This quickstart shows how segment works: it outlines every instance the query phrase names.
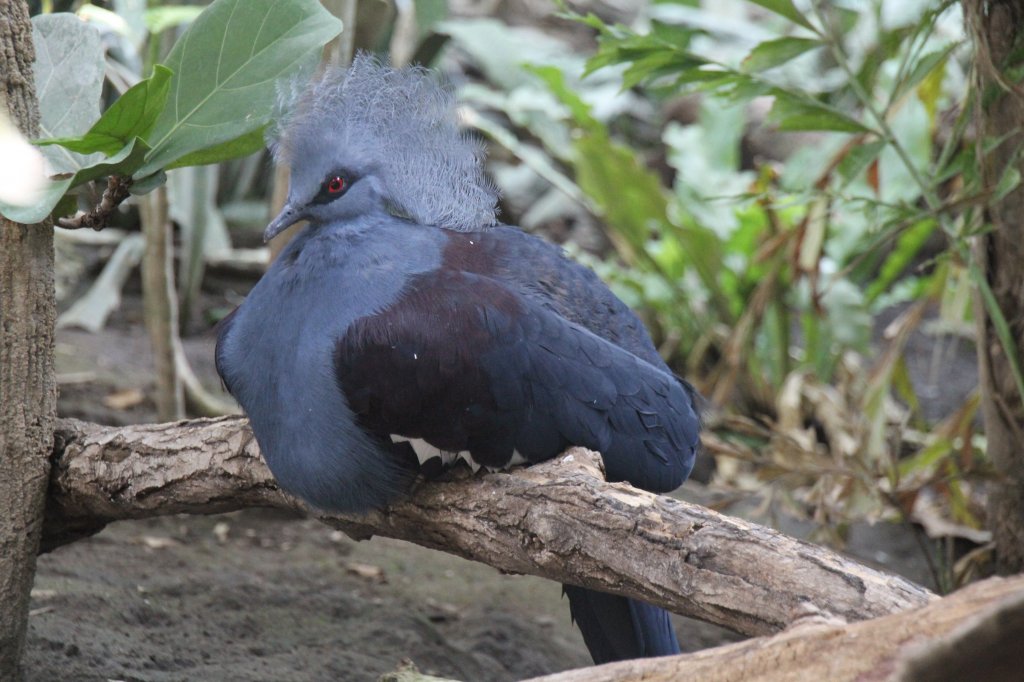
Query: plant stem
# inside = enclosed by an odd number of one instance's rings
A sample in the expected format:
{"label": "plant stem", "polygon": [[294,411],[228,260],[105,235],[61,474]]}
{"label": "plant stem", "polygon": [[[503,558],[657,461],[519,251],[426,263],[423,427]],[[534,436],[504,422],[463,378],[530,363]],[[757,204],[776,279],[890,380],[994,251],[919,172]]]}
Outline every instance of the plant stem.
{"label": "plant stem", "polygon": [[871,96],[857,78],[851,67],[847,56],[843,49],[841,41],[832,24],[820,9],[820,0],[816,0],[812,5],[813,10],[823,29],[823,34],[830,50],[839,65],[847,76],[851,89],[867,112],[871,114],[886,141],[897,154],[920,189],[929,209],[936,211],[945,228],[948,224],[940,211],[941,203],[932,186],[928,184],[915,165],[904,147],[899,141],[887,120],[888,106],[884,111],[879,111]]}
{"label": "plant stem", "polygon": [[146,248],[142,265],[144,315],[152,346],[156,371],[156,402],[159,419],[166,422],[184,417],[184,398],[183,387],[174,362],[174,348],[178,338],[178,312],[173,279],[173,249],[168,211],[166,186],[161,186],[143,198],[140,204],[140,216],[146,241]]}

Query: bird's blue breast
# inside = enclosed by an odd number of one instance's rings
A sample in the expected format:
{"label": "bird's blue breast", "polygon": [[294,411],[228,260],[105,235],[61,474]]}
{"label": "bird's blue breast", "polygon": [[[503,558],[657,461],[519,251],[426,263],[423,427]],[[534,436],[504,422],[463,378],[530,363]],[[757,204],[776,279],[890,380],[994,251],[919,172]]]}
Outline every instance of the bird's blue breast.
{"label": "bird's blue breast", "polygon": [[217,365],[226,385],[245,410],[266,461],[282,487],[316,505],[326,509],[355,510],[383,505],[399,492],[407,476],[370,436],[359,428],[333,373],[332,356],[335,343],[353,321],[387,307],[398,295],[410,276],[438,267],[441,249],[428,230],[407,228],[406,224],[382,214],[349,223],[309,227],[289,244],[224,327],[218,340]]}

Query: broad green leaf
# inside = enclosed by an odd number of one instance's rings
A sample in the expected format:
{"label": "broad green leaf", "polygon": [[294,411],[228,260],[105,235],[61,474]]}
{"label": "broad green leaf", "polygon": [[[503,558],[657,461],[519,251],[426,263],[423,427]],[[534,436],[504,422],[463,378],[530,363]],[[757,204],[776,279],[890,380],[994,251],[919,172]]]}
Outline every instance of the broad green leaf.
{"label": "broad green leaf", "polygon": [[791,0],[751,0],[751,2],[788,19],[801,26],[813,32],[818,33],[817,29],[810,23],[803,13],[796,9]]}
{"label": "broad green leaf", "polygon": [[825,104],[776,88],[770,92],[776,97],[768,118],[778,125],[779,130],[788,131],[830,131],[855,133],[860,132],[873,132],[871,129],[843,113]]}
{"label": "broad green leaf", "polygon": [[[100,98],[104,74],[104,52],[98,31],[72,14],[58,13],[34,16],[32,20],[36,59],[34,67],[40,110],[40,135],[45,138],[78,136],[86,131],[100,116]],[[42,150],[55,173],[74,172],[99,160],[99,156],[88,158],[59,147],[50,147]]]}
{"label": "broad green leaf", "polygon": [[742,63],[742,69],[747,72],[759,72],[779,66],[813,49],[823,47],[823,43],[817,39],[793,37],[785,37],[760,43],[745,57]]}
{"label": "broad green leaf", "polygon": [[150,136],[152,150],[141,173],[147,175],[172,164],[188,154],[227,142],[266,125],[272,113],[277,80],[315,58],[321,47],[341,31],[341,22],[329,13],[315,0],[216,0],[194,22],[172,49],[165,63],[173,72],[169,99]]}
{"label": "broad green leaf", "polygon": [[200,5],[163,5],[147,9],[145,15],[145,22],[150,34],[157,35],[168,29],[193,22],[202,12],[206,8]]}
{"label": "broad green leaf", "polygon": [[139,82],[118,98],[85,135],[75,138],[57,138],[39,141],[41,145],[57,144],[72,151],[84,154],[99,152],[109,156],[114,155],[136,137],[145,138],[166,104],[172,72],[162,65],[155,65],[152,77]]}
{"label": "broad green leaf", "polygon": [[36,204],[26,207],[15,207],[0,203],[0,212],[9,219],[19,223],[32,224],[39,222],[51,213],[68,190],[83,183],[113,174],[130,176],[142,165],[149,148],[140,138],[136,138],[115,155],[105,160],[82,169],[73,174],[64,174],[54,181],[45,189],[43,197]]}
{"label": "broad green leaf", "polygon": [[43,191],[36,203],[30,206],[17,206],[0,201],[0,214],[12,221],[28,225],[38,223],[47,217],[64,196],[71,185],[72,177],[69,173],[67,177],[63,177],[58,180],[52,180]]}
{"label": "broad green leaf", "polygon": [[260,151],[265,146],[264,137],[266,126],[265,125],[229,141],[188,154],[179,159],[166,167],[168,170],[181,167],[203,165],[217,163],[244,156]]}
{"label": "broad green leaf", "polygon": [[[34,67],[40,110],[40,133],[46,137],[81,135],[99,116],[99,103],[103,79],[104,59],[102,44],[98,31],[72,14],[59,13],[33,16],[33,38],[36,54]],[[14,206],[0,203],[0,213],[14,221],[26,224],[37,223],[49,215],[75,181],[80,170],[99,161],[100,155],[86,157],[58,147],[40,149],[56,174],[33,206]]]}
{"label": "broad green leaf", "polygon": [[98,163],[82,169],[75,174],[71,186],[74,187],[85,182],[112,175],[133,176],[143,164],[147,155],[151,148],[143,139],[136,137],[127,145],[114,155],[109,157]]}

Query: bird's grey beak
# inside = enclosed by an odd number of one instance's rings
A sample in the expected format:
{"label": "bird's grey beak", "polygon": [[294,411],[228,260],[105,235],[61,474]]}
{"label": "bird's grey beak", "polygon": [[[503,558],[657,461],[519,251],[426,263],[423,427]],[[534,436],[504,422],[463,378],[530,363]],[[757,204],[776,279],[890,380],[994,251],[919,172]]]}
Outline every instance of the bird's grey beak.
{"label": "bird's grey beak", "polygon": [[283,231],[290,226],[306,217],[302,211],[296,208],[291,203],[286,203],[281,212],[270,222],[265,231],[263,237],[264,243],[268,242]]}

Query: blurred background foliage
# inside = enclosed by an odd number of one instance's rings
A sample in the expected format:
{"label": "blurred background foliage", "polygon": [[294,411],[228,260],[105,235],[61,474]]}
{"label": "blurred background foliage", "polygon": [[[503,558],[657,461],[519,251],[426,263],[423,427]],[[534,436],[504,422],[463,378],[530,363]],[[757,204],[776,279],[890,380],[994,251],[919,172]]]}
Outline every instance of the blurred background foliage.
{"label": "blurred background foliage", "polygon": [[[362,0],[345,32],[356,47],[439,68],[458,87],[464,121],[490,142],[489,171],[502,190],[502,219],[553,239],[592,267],[644,318],[672,369],[694,381],[709,401],[705,480],[711,480],[722,505],[748,495],[814,523],[820,536],[841,544],[851,522],[885,520],[913,524],[939,587],[949,588],[983,570],[989,550],[982,500],[989,470],[978,422],[972,305],[993,300],[968,248],[970,238],[985,229],[980,208],[1021,181],[1011,170],[993,191],[981,187],[976,155],[994,141],[976,139],[971,123],[970,52],[958,3],[948,0],[677,0],[549,4],[533,1]],[[183,333],[203,333],[245,293],[243,288],[222,287],[219,302],[201,303],[210,270],[256,276],[269,257],[259,242],[274,181],[265,152],[220,164],[168,171],[169,204],[176,231],[177,288]],[[202,6],[137,0],[88,2],[32,2],[34,12],[72,11],[99,27],[106,45],[107,104],[161,60]],[[98,239],[61,231],[64,313],[61,324],[97,328],[113,308],[140,247],[130,236],[139,218],[129,205],[104,239],[107,270],[83,296],[81,250]]]}

